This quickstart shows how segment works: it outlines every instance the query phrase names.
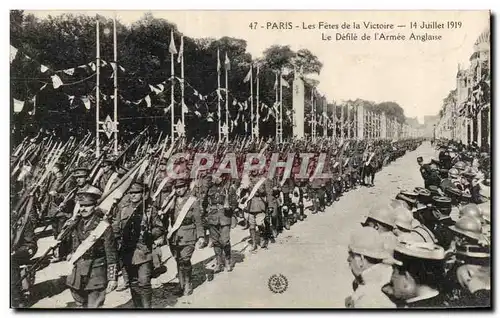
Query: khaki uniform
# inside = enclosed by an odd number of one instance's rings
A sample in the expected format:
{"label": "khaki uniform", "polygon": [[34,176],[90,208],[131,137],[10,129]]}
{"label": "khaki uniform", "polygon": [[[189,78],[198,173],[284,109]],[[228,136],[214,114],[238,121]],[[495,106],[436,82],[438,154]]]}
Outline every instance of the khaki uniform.
{"label": "khaki uniform", "polygon": [[[116,274],[118,258],[115,240],[114,240],[112,228],[108,227],[102,236],[80,259],[75,262],[72,272],[67,278],[66,284],[68,285],[75,300],[80,306],[91,308],[96,308],[103,305],[105,298],[105,291],[109,280],[116,280]],[[98,225],[101,221],[103,216],[101,211],[96,209],[92,215],[87,219],[80,218],[71,234],[72,240],[72,251],[75,252],[78,247],[91,233]]]}
{"label": "khaki uniform", "polygon": [[164,234],[164,226],[154,207],[144,211],[143,202],[134,203],[127,200],[118,207],[118,211],[113,222],[113,229],[118,243],[120,259],[122,263],[130,286],[132,297],[135,307],[140,307],[147,308],[151,307],[152,290],[151,281],[153,266],[152,249],[153,241],[160,237]]}

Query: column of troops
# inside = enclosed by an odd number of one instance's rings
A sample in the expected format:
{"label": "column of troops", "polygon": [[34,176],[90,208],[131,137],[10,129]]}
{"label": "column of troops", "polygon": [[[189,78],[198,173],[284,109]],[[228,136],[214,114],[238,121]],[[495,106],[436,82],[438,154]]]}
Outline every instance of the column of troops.
{"label": "column of troops", "polygon": [[402,191],[389,203],[373,208],[360,228],[352,235],[348,250],[348,261],[354,277],[352,295],[346,298],[346,308],[399,308],[490,307],[491,266],[490,253],[491,244],[490,223],[491,204],[490,185],[490,154],[480,152],[477,147],[468,147],[449,141],[438,141],[437,146],[438,158],[425,163],[422,157],[418,157],[417,161],[425,185],[410,191]]}
{"label": "column of troops", "polygon": [[[45,136],[37,136],[20,144],[11,157],[11,235],[12,307],[30,307],[30,294],[36,272],[45,261],[56,262],[72,260],[73,267],[65,282],[77,305],[91,309],[102,306],[108,293],[116,289],[130,289],[133,305],[138,308],[151,308],[153,283],[165,269],[162,263],[161,247],[167,245],[176,261],[179,284],[178,295],[190,295],[193,291],[193,269],[191,258],[196,249],[213,248],[216,261],[208,276],[211,280],[220,271],[233,271],[234,263],[231,253],[231,230],[240,227],[250,232],[249,246],[252,252],[267,248],[285,231],[311,214],[322,213],[345,193],[360,185],[373,186],[376,172],[386,165],[419,146],[422,140],[356,142],[352,141],[339,144],[331,140],[324,140],[320,143],[293,141],[284,144],[235,142],[224,145],[206,142],[176,144],[170,155],[177,152],[200,153],[215,153],[215,163],[212,169],[199,172],[196,178],[172,178],[168,172],[168,157],[159,145],[147,142],[141,144],[137,139],[120,147],[119,155],[110,155],[110,150],[105,147],[98,159],[87,141],[78,143],[73,139],[58,153]],[[282,168],[271,178],[265,178],[267,166],[260,170],[254,170],[240,180],[215,173],[224,154],[232,151],[237,153],[238,166],[242,167],[245,154],[261,152],[269,161],[272,153],[280,152],[282,161],[286,161],[288,153],[297,153],[291,173],[287,175]],[[312,173],[320,153],[327,153],[327,168],[333,178],[323,179],[299,176],[301,162],[298,153],[314,153],[310,167]],[[131,169],[145,156],[151,156],[150,164],[136,174],[121,196],[114,196],[110,208],[103,209],[103,204],[109,201],[109,195],[129,177]],[[33,258],[38,251],[36,228],[42,227],[46,229],[51,225],[55,241],[41,257]],[[175,163],[176,172],[191,171],[192,157]],[[311,208],[305,202],[312,202]]]}

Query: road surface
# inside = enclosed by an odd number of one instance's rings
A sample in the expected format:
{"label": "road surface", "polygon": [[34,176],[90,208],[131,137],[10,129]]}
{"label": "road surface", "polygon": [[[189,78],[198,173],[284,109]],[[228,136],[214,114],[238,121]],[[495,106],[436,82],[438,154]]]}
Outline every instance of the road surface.
{"label": "road surface", "polygon": [[[382,169],[376,176],[374,188],[361,187],[347,193],[324,212],[313,215],[308,214],[307,219],[294,225],[290,231],[284,231],[267,250],[258,250],[255,254],[248,252],[248,232],[238,227],[230,233],[235,264],[233,272],[217,274],[211,282],[207,281],[204,268],[213,257],[213,250],[208,248],[196,250],[193,256],[194,274],[194,291],[192,295],[184,297],[174,296],[172,292],[176,289],[176,262],[171,258],[167,247],[163,248],[165,263],[169,270],[158,278],[161,283],[153,291],[153,307],[204,308],[344,308],[344,299],[352,293],[351,283],[353,278],[347,263],[347,245],[352,231],[359,226],[372,206],[389,202],[402,189],[412,189],[423,184],[416,161],[417,156],[423,156],[426,162],[436,154],[429,143],[425,143],[415,151],[410,152]],[[33,289],[34,307],[41,308],[66,308],[75,306],[70,293],[64,286],[65,275],[68,271],[66,262],[49,265],[36,273],[36,285]],[[133,308],[129,290],[121,292],[113,292],[107,296],[104,308]],[[287,278],[288,285],[283,293],[274,293],[269,289],[268,282],[271,276],[280,274]],[[43,253],[45,246],[51,243],[52,237],[45,237],[39,241],[39,253]]]}

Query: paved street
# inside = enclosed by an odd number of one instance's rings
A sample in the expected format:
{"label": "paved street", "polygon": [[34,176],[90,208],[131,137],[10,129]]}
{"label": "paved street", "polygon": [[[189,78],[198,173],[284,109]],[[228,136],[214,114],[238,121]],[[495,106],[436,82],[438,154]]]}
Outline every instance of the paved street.
{"label": "paved street", "polygon": [[[290,231],[285,231],[268,250],[260,250],[255,254],[248,253],[246,240],[249,233],[238,228],[231,232],[235,263],[234,272],[217,274],[212,282],[207,282],[204,273],[205,265],[213,255],[212,249],[197,250],[193,256],[194,272],[194,292],[191,296],[177,298],[170,292],[175,289],[175,261],[169,257],[168,247],[163,250],[168,271],[159,278],[164,283],[162,287],[154,289],[154,307],[228,308],[232,307],[289,308],[309,307],[344,308],[344,300],[351,292],[352,275],[347,264],[347,246],[352,230],[357,227],[372,206],[385,203],[394,197],[400,189],[412,189],[423,184],[416,162],[417,156],[422,156],[427,163],[435,153],[429,143],[424,143],[420,148],[398,159],[376,175],[374,188],[362,187],[347,193],[323,213],[308,216],[307,220],[293,226]],[[65,308],[75,306],[70,293],[64,286],[65,263],[52,264],[38,272],[33,296],[37,300],[33,307]],[[112,293],[107,296],[105,307],[131,307],[130,293],[126,291]],[[282,274],[288,279],[288,289],[280,294],[274,294],[269,290],[268,281],[272,274]],[[52,238],[48,237],[39,241],[41,254]]]}

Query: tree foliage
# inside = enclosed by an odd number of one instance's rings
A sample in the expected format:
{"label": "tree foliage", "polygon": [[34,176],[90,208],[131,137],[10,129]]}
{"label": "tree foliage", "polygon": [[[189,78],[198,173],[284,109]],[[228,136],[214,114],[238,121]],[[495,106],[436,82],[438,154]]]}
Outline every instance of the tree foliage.
{"label": "tree foliage", "polygon": [[[96,61],[96,16],[65,14],[39,19],[16,9],[10,13],[10,44],[19,49],[17,57],[11,64],[11,97],[26,102],[23,112],[13,115],[15,139],[41,128],[53,130],[60,135],[69,135],[95,129],[96,76],[87,63]],[[243,80],[253,65],[254,93],[254,112],[257,112],[256,65],[259,69],[259,103],[269,107],[259,107],[261,136],[275,135],[275,118],[267,115],[279,96],[280,89],[275,90],[279,73],[291,88],[282,87],[284,131],[285,136],[291,136],[292,84],[293,78],[301,71],[305,78],[306,119],[311,112],[311,95],[316,94],[317,80],[309,79],[308,75],[321,72],[323,64],[309,49],[301,49],[296,52],[288,46],[273,45],[264,51],[262,58],[257,60],[247,52],[246,40],[231,37],[213,38],[192,38],[184,36],[184,75],[186,86],[184,100],[190,111],[185,114],[188,137],[217,135],[217,54],[219,50],[221,69],[220,77],[221,87],[225,87],[224,61],[226,53],[231,62],[231,68],[228,73],[229,101],[228,105],[230,118],[235,119],[240,109],[239,103],[251,105],[249,83]],[[148,124],[170,133],[170,114],[163,111],[170,103],[171,56],[169,52],[170,36],[172,30],[177,50],[182,36],[175,24],[147,13],[132,25],[126,26],[117,21],[117,47],[118,65],[126,70],[118,72],[118,83],[119,91],[118,108],[121,136],[127,138]],[[113,20],[98,15],[100,36],[100,57],[109,64],[100,68],[100,116],[102,121],[108,114],[112,117],[114,100],[110,98],[114,91],[113,69],[109,63],[114,61],[113,34]],[[404,120],[404,111],[395,103],[388,102],[373,106]],[[65,85],[54,90],[51,78],[54,71],[75,68],[74,74],[57,73]],[[174,93],[176,104],[176,122],[181,116],[181,92],[179,81],[175,81]],[[155,85],[167,81],[164,91],[153,95],[149,85]],[[150,94],[152,107],[147,108],[145,102],[138,105],[132,103]],[[241,122],[234,128],[233,135],[245,135],[245,126]],[[174,54],[175,77],[180,77],[181,67]],[[88,111],[85,107],[80,97],[90,97],[92,105]],[[250,121],[250,107],[240,113],[246,120]],[[225,118],[225,100],[221,105],[221,117]],[[49,71],[41,72],[40,64],[49,67]],[[36,108],[29,102],[36,94]],[[324,110],[317,108],[316,113],[321,115]],[[206,119],[213,115],[213,122]],[[372,103],[361,101],[371,107]]]}

